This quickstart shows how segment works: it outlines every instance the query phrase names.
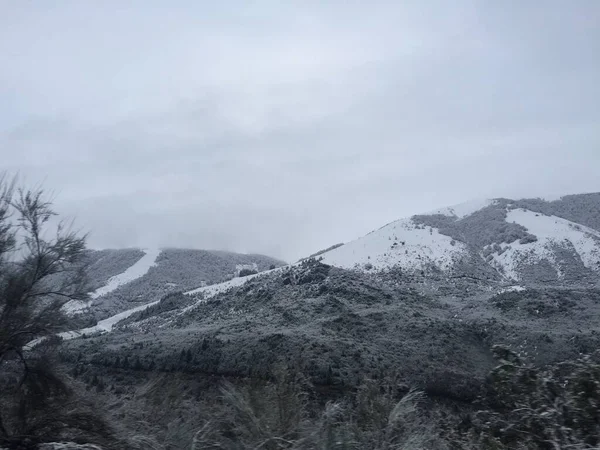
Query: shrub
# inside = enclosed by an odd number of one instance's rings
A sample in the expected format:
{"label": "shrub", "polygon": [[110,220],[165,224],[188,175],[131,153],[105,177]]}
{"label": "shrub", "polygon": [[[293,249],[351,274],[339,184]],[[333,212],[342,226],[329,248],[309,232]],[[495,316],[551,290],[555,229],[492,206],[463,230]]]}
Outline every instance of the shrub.
{"label": "shrub", "polygon": [[514,352],[496,345],[492,350],[500,363],[489,375],[484,392],[479,401],[480,410],[469,418],[468,437],[463,443],[471,439],[481,448],[511,449],[516,448],[546,449],[571,448],[597,448],[600,442],[600,354],[589,355],[574,361],[560,363],[544,368],[538,368],[525,364]]}
{"label": "shrub", "polygon": [[330,402],[318,410],[312,410],[308,398],[307,390],[312,390],[305,378],[285,369],[278,369],[275,374],[275,381],[271,383],[250,382],[239,388],[227,383],[222,388],[221,411],[211,413],[212,420],[200,426],[194,437],[193,449],[228,449],[307,450],[311,449],[334,450],[359,450],[363,449],[386,450],[415,449],[441,449],[446,448],[433,430],[433,425],[422,417],[420,404],[424,394],[406,390],[404,386],[389,380],[384,382],[366,381],[354,396],[343,401]]}

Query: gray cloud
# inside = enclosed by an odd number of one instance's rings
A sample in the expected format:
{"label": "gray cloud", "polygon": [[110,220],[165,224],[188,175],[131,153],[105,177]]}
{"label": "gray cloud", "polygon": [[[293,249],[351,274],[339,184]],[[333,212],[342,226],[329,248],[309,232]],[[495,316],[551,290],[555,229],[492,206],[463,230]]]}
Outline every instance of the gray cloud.
{"label": "gray cloud", "polygon": [[600,29],[600,6],[592,0],[569,5],[559,1],[492,2],[469,0],[458,2],[326,2],[167,2],[59,2],[51,6],[22,2],[0,5],[0,151],[4,168],[56,190],[57,208],[91,231],[90,245],[97,247],[136,246],[184,246],[261,252],[292,260],[337,242],[350,240],[397,218],[478,197],[550,195],[600,190],[597,173],[600,162]]}

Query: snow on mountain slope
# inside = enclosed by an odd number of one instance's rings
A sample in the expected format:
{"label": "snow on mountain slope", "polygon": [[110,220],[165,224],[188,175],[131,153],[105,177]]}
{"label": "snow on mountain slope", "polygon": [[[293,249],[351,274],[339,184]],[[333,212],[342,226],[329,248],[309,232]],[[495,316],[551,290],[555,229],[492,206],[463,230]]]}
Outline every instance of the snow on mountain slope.
{"label": "snow on mountain slope", "polygon": [[158,303],[158,301],[156,301],[127,310],[110,317],[99,322],[94,326],[78,330],[59,333],[59,336],[66,340],[73,339],[81,336],[87,334],[110,332],[114,326],[114,325],[135,313],[146,309]]}
{"label": "snow on mountain slope", "polygon": [[92,300],[107,294],[115,290],[121,286],[141,277],[147,273],[150,268],[156,264],[156,260],[161,252],[159,249],[143,249],[145,255],[121,274],[111,277],[105,285],[90,294],[91,301],[83,301],[73,300],[64,305],[64,310],[69,314],[75,314],[91,306]]}
{"label": "snow on mountain slope", "polygon": [[523,209],[514,209],[507,212],[506,221],[516,223],[527,228],[528,232],[536,236],[538,241],[525,244],[516,242],[509,244],[502,244],[502,251],[492,253],[493,264],[504,272],[506,277],[515,280],[520,280],[519,266],[526,264],[534,264],[544,260],[550,262],[557,272],[559,277],[563,277],[565,261],[557,257],[555,249],[559,247],[567,249],[571,248],[575,250],[584,266],[589,269],[600,271],[600,233],[594,230],[555,216],[548,216]]}
{"label": "snow on mountain slope", "polygon": [[[182,309],[181,314],[182,314],[192,309],[201,303],[219,294],[227,291],[232,288],[241,286],[247,282],[259,276],[279,272],[290,266],[284,266],[278,268],[242,277],[237,277],[225,282],[217,284],[205,286],[189,291],[185,292],[184,295],[188,295],[203,294],[201,299],[197,302],[189,306]],[[299,265],[297,263],[293,265]]]}
{"label": "snow on mountain slope", "polygon": [[98,289],[89,295],[93,299],[94,299],[111,292],[115,290],[119,287],[136,279],[141,277],[147,273],[150,268],[156,264],[155,262],[161,251],[158,249],[143,249],[145,255],[133,265],[124,272],[111,278],[106,285]]}
{"label": "snow on mountain slope", "polygon": [[557,204],[537,199],[513,200],[502,198],[469,202],[394,222],[357,240],[322,254],[324,263],[343,268],[381,271],[395,266],[410,271],[421,270],[432,265],[444,271],[452,270],[464,274],[472,274],[479,280],[502,279],[512,282],[535,284],[551,281],[559,283],[600,283],[600,228],[594,225],[600,216],[600,196],[578,195],[565,197]]}
{"label": "snow on mountain slope", "polygon": [[241,286],[246,282],[260,274],[254,274],[244,277],[237,277],[225,282],[217,284],[205,286],[189,291],[185,292],[184,295],[191,295],[199,293],[203,293],[207,297],[212,297],[233,287]]}
{"label": "snow on mountain slope", "polygon": [[434,215],[439,214],[452,217],[456,217],[461,219],[470,215],[480,210],[493,204],[495,201],[491,199],[480,199],[467,202],[465,202],[454,206],[443,208],[427,213],[427,215]]}
{"label": "snow on mountain slope", "polygon": [[[92,334],[99,333],[111,332],[114,326],[119,322],[137,312],[142,311],[158,303],[157,301],[145,304],[122,312],[108,318],[100,321],[94,326],[76,330],[58,333],[58,336],[65,340],[73,339]],[[46,337],[40,337],[26,344],[23,348],[25,351],[29,351],[46,339]]]}
{"label": "snow on mountain slope", "polygon": [[[106,319],[100,321],[94,326],[76,330],[59,333],[58,336],[66,340],[74,339],[86,335],[101,333],[111,332],[114,326],[119,322],[138,312],[142,311],[160,302],[154,301],[149,303],[132,308],[114,315]],[[231,288],[240,286],[260,275],[279,271],[283,268],[278,268],[244,277],[238,277],[223,283],[201,287],[184,293],[186,295],[192,295],[200,293],[204,294],[202,299],[192,305],[182,309],[180,315],[192,309],[199,304],[220,293],[225,292]],[[27,344],[24,349],[29,350],[42,342],[45,338],[39,338]]]}
{"label": "snow on mountain slope", "polygon": [[421,226],[413,223],[411,219],[403,219],[391,223],[359,239],[332,250],[321,255],[324,263],[343,268],[351,269],[355,268],[368,269],[370,264],[375,271],[397,266],[408,269],[422,269],[431,263],[442,269],[447,269],[456,261],[466,255],[467,251],[466,246],[448,236],[443,235],[435,228]]}

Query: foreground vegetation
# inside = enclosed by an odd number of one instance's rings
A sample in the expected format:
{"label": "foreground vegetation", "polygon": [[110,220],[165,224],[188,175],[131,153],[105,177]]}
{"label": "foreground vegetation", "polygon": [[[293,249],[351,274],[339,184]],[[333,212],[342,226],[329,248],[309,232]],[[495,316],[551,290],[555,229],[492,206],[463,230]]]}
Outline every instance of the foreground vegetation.
{"label": "foreground vegetation", "polygon": [[[600,357],[592,355],[542,368],[530,366],[505,347],[494,347],[498,365],[483,382],[477,401],[472,405],[441,402],[407,386],[399,379],[366,380],[356,389],[344,392],[311,383],[309,379],[284,367],[274,367],[272,379],[239,379],[191,378],[175,373],[148,372],[143,374],[126,371],[99,376],[92,368],[62,375],[71,388],[70,400],[47,394],[48,403],[29,411],[30,423],[44,426],[29,428],[31,442],[66,440],[97,444],[106,449],[124,448],[165,450],[178,449],[278,450],[283,449],[373,449],[377,450],[410,449],[572,449],[597,448],[600,440]],[[10,448],[25,448],[5,440],[2,444]],[[91,404],[103,414],[91,413]]]}

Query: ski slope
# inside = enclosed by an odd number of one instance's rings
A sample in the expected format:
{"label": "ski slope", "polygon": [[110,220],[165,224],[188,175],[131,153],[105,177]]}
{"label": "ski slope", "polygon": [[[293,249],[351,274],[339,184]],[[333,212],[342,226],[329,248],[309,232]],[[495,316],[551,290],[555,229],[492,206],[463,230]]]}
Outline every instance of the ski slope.
{"label": "ski slope", "polygon": [[103,286],[90,294],[92,300],[86,301],[74,300],[70,301],[63,306],[64,311],[68,314],[75,314],[91,306],[93,300],[110,293],[122,286],[136,279],[140,278],[146,274],[152,266],[156,265],[156,260],[161,251],[158,249],[143,249],[145,254],[135,263],[123,272],[110,278],[105,286]]}
{"label": "ski slope", "polygon": [[123,285],[143,276],[148,272],[150,268],[156,264],[155,262],[161,251],[158,249],[143,249],[145,255],[121,274],[111,277],[106,285],[98,289],[90,294],[90,298],[95,299],[111,292]]}
{"label": "ski slope", "polygon": [[67,340],[79,337],[85,334],[89,334],[111,332],[114,326],[119,322],[137,312],[142,311],[158,303],[160,301],[157,301],[142,305],[122,312],[108,318],[100,321],[94,326],[78,330],[60,333],[59,336],[66,340]]}
{"label": "ski slope", "polygon": [[[138,306],[122,312],[108,318],[100,321],[94,326],[76,330],[58,333],[58,336],[65,340],[69,340],[91,334],[100,333],[111,332],[114,326],[119,322],[137,312],[142,311],[158,303],[160,301],[157,301]],[[23,346],[24,351],[29,351],[37,345],[44,341],[47,337],[42,337],[32,341]]]}

